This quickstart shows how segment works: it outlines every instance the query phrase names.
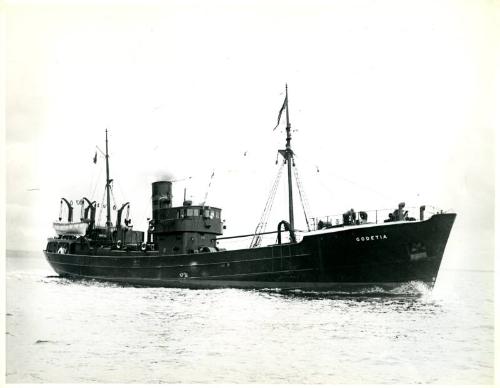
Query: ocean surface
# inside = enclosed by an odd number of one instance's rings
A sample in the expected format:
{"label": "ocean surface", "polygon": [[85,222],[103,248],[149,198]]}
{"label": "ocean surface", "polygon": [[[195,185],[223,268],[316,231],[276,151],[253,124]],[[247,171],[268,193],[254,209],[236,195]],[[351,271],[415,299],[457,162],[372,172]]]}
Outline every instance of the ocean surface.
{"label": "ocean surface", "polygon": [[320,293],[295,291],[195,290],[127,287],[91,281],[70,281],[56,277],[41,254],[27,257],[7,257],[6,278],[6,383],[318,383],[383,384],[387,383],[494,384],[494,272],[442,270],[432,292],[422,284],[410,283],[388,292],[374,287],[351,293]]}

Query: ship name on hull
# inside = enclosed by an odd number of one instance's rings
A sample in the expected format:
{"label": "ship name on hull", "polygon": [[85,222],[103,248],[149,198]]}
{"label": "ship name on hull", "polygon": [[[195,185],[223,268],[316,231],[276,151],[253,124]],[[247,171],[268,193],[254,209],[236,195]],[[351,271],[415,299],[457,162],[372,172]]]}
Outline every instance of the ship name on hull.
{"label": "ship name on hull", "polygon": [[374,235],[368,236],[356,237],[356,241],[359,242],[370,241],[379,240],[383,240],[387,239],[387,235],[385,234],[381,235]]}

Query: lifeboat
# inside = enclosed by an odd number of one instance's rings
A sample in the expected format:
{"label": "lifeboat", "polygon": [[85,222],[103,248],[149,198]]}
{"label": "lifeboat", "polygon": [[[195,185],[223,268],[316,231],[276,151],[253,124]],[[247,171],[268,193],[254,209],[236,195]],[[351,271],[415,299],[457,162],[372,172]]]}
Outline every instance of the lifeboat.
{"label": "lifeboat", "polygon": [[87,222],[54,222],[53,225],[54,229],[58,235],[84,236],[86,234],[89,223]]}

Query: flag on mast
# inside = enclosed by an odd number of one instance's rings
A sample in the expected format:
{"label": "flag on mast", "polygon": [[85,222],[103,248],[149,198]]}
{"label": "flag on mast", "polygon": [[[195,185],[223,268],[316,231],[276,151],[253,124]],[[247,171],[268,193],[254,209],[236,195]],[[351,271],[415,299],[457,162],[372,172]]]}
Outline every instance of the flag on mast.
{"label": "flag on mast", "polygon": [[279,112],[278,118],[277,120],[277,124],[274,128],[273,131],[277,128],[280,123],[281,116],[284,110],[287,105],[287,95],[286,95],[282,106]]}

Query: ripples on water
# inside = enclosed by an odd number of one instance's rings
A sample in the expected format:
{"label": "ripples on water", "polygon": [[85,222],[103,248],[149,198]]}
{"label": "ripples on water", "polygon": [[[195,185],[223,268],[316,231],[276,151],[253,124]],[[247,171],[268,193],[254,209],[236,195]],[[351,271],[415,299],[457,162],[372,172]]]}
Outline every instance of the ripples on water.
{"label": "ripples on water", "polygon": [[7,382],[12,383],[93,383],[407,383],[476,384],[493,382],[493,273],[442,271],[433,292],[421,283],[409,283],[392,290],[373,287],[352,292],[317,292],[268,290],[250,291],[232,289],[212,290],[197,290],[125,287],[110,283],[90,281],[72,281],[53,276],[41,257],[31,259],[9,258],[7,270],[7,311],[6,316]]}

